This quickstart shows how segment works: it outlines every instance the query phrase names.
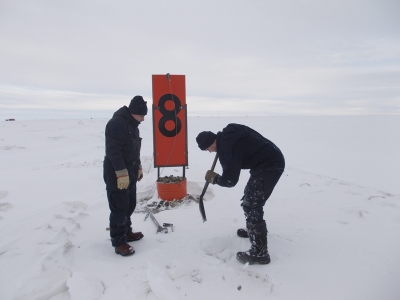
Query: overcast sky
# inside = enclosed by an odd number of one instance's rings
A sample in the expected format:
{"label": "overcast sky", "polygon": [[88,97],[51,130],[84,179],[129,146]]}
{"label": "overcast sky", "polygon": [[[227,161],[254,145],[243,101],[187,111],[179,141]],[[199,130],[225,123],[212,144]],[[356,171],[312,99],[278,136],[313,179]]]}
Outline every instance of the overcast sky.
{"label": "overcast sky", "polygon": [[189,114],[216,115],[232,114],[283,115],[400,114],[400,0],[345,0],[323,1],[279,0],[140,0],[92,0],[47,0],[0,0],[0,119],[11,118],[105,117],[123,105],[127,105],[133,96],[140,95],[152,103],[151,78],[153,74],[186,74],[186,89]]}

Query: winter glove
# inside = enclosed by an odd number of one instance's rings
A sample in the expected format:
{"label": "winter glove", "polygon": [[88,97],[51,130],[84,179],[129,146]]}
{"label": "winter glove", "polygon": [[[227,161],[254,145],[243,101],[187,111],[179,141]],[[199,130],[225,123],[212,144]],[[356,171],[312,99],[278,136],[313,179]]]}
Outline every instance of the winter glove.
{"label": "winter glove", "polygon": [[117,177],[117,185],[118,189],[122,190],[123,189],[127,189],[129,185],[129,177],[127,169],[123,169],[115,172]]}
{"label": "winter glove", "polygon": [[220,175],[210,170],[208,170],[205,176],[205,180],[212,184],[215,184],[217,180],[217,179]]}
{"label": "winter glove", "polygon": [[138,174],[137,181],[139,181],[143,178],[143,174],[142,167],[143,166],[139,165]]}

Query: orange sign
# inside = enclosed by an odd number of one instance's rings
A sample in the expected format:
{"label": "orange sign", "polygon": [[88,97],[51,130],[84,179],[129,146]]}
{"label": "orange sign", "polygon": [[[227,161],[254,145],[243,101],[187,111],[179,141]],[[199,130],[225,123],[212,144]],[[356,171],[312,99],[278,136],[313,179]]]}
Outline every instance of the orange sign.
{"label": "orange sign", "polygon": [[173,75],[167,74],[165,75],[152,75],[153,103],[152,109],[153,113],[153,125],[154,167],[177,166],[188,166],[187,136],[187,109],[186,100],[185,79],[185,75]]}

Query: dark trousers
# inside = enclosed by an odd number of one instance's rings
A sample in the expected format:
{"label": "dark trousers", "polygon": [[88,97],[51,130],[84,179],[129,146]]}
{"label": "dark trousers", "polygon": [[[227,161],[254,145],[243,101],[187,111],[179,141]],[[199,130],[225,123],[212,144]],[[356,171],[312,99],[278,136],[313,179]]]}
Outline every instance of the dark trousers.
{"label": "dark trousers", "polygon": [[128,188],[124,190],[110,191],[107,190],[107,194],[109,205],[110,211],[110,234],[112,246],[116,247],[126,243],[126,235],[131,229],[131,216],[135,209],[136,205],[136,182],[131,182]]}
{"label": "dark trousers", "polygon": [[263,171],[255,175],[251,175],[251,176],[246,186],[244,191],[244,195],[242,199],[242,205],[244,212],[246,222],[254,225],[263,221],[263,216],[264,214],[263,207],[268,199],[272,193],[274,188],[279,180],[283,172],[284,168],[269,169],[265,168]]}

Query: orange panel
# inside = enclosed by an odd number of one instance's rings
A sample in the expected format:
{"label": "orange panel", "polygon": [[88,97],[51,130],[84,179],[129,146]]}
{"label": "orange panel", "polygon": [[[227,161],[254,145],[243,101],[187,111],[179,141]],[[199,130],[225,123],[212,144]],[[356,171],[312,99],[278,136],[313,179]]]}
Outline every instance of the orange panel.
{"label": "orange panel", "polygon": [[152,112],[153,110],[154,167],[174,166],[188,166],[187,137],[187,109],[186,100],[185,79],[185,75],[152,75],[153,101]]}

